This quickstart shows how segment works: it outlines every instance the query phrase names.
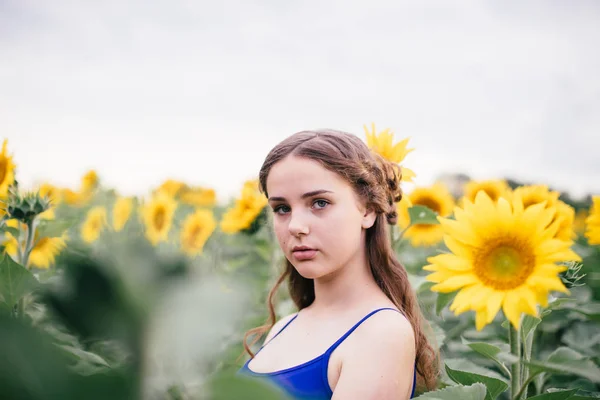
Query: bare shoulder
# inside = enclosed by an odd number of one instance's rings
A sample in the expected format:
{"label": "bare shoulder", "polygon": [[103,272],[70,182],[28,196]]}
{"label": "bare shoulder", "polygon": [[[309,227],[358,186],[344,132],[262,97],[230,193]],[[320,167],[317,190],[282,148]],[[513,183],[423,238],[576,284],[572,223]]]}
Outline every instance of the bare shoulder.
{"label": "bare shoulder", "polygon": [[410,322],[402,313],[391,310],[383,310],[374,314],[363,323],[361,329],[357,329],[356,334],[356,338],[359,345],[368,344],[371,349],[374,346],[386,348],[390,350],[397,349],[404,349],[403,353],[414,351],[415,340],[415,336],[413,328]]}
{"label": "bare shoulder", "polygon": [[272,339],[274,335],[278,333],[289,321],[297,315],[297,313],[292,313],[278,320],[273,326],[266,337],[264,343],[265,343]]}
{"label": "bare shoulder", "polygon": [[363,322],[350,337],[351,341],[347,350],[343,353],[341,361],[340,375],[335,387],[333,399],[357,398],[368,399],[386,399],[409,398],[411,392],[416,352],[413,327],[403,314],[390,310],[384,310],[376,313]]}

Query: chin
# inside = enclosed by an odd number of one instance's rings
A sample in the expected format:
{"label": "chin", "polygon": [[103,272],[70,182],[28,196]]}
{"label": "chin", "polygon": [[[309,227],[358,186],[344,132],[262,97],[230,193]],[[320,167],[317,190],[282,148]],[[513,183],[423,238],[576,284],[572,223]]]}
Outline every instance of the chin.
{"label": "chin", "polygon": [[325,270],[317,264],[313,263],[309,263],[303,262],[296,265],[292,263],[292,264],[296,270],[303,278],[308,279],[317,279],[326,276],[332,272]]}

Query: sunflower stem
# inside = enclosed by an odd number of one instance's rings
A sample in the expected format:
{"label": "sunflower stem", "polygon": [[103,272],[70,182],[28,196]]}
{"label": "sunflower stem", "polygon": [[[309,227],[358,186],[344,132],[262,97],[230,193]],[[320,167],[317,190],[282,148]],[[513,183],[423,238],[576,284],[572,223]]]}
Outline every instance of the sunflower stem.
{"label": "sunflower stem", "polygon": [[[535,332],[535,328],[524,340],[523,345],[524,358],[526,361],[530,361],[532,352],[533,342]],[[530,372],[530,368],[527,366],[522,366],[522,381],[526,382],[521,390],[523,399],[527,397],[527,386],[531,380],[529,376]]]}
{"label": "sunflower stem", "polygon": [[518,361],[511,365],[511,397],[513,400],[517,400],[517,395],[520,391],[521,387],[521,343],[520,330],[513,327],[512,323],[510,323],[508,335],[511,354],[517,357]]}

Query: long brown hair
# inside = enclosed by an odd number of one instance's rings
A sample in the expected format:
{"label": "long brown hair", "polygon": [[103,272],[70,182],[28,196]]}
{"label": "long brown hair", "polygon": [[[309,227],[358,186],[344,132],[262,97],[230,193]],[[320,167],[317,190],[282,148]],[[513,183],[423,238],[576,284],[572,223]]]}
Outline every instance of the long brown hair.
{"label": "long brown hair", "polygon": [[[260,190],[268,197],[266,181],[271,168],[279,161],[290,155],[307,158],[319,162],[323,167],[340,175],[351,185],[367,207],[375,211],[377,215],[375,222],[366,232],[366,248],[371,271],[379,287],[411,323],[415,334],[416,358],[416,367],[419,386],[425,385],[429,389],[436,387],[439,370],[439,356],[429,343],[424,331],[428,325],[421,312],[416,295],[409,282],[406,270],[397,259],[389,240],[388,224],[395,224],[397,219],[395,203],[403,198],[400,186],[401,172],[399,165],[387,161],[369,149],[364,142],[354,135],[334,130],[300,131],[287,138],[273,148],[267,156],[260,170],[259,177]],[[299,310],[309,306],[315,299],[314,284],[313,280],[302,277],[287,259],[285,269],[268,294],[267,303],[269,314],[268,320],[265,325],[249,330],[244,337],[244,348],[250,356],[255,357],[250,347],[257,343],[275,324],[276,318],[273,302],[276,292],[287,277],[290,296]],[[248,345],[249,336],[255,337]]]}

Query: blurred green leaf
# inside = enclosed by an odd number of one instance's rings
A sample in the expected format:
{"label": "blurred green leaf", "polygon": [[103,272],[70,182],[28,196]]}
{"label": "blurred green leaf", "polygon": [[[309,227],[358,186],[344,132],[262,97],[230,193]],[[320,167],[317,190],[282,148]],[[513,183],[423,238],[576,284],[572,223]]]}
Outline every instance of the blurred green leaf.
{"label": "blurred green leaf", "polygon": [[109,367],[109,365],[103,358],[98,355],[72,346],[64,345],[58,345],[58,347],[64,350],[67,355],[69,355],[72,360],[76,362],[82,361],[87,363],[96,364],[106,367]]}
{"label": "blurred green leaf", "polygon": [[280,390],[274,386],[257,379],[237,375],[227,374],[221,374],[210,381],[208,387],[211,394],[210,399],[213,400],[252,399],[271,400],[292,400]]}
{"label": "blurred green leaf", "polygon": [[534,399],[537,400],[565,400],[571,398],[577,391],[577,389],[573,389],[571,390],[559,390],[542,394],[528,398],[528,400]]}
{"label": "blurred green leaf", "polygon": [[436,314],[439,316],[443,310],[447,305],[451,303],[456,296],[458,292],[453,292],[449,293],[438,293],[436,301]]}
{"label": "blurred green leaf", "polygon": [[560,347],[549,356],[547,361],[536,361],[524,362],[531,367],[532,372],[546,372],[561,375],[575,375],[583,377],[595,383],[600,383],[600,368],[587,358],[575,351],[566,347]]}
{"label": "blurred green leaf", "polygon": [[508,384],[498,379],[487,376],[464,371],[461,371],[452,369],[447,365],[444,366],[448,375],[454,382],[464,385],[469,385],[475,383],[482,383],[487,387],[486,399],[490,400],[494,400],[508,388]]}
{"label": "blurred green leaf", "polygon": [[410,218],[410,225],[419,224],[439,224],[439,221],[437,219],[437,214],[428,207],[419,205],[414,206],[409,208],[408,211]]}
{"label": "blurred green leaf", "polygon": [[531,316],[526,314],[523,319],[521,329],[522,336],[522,340],[525,341],[530,333],[532,333],[539,324],[541,321],[541,319],[536,317]]}
{"label": "blurred green leaf", "polygon": [[486,386],[480,383],[476,383],[469,386],[454,386],[434,391],[427,392],[415,398],[417,399],[448,400],[484,400],[487,392]]}
{"label": "blurred green leaf", "polygon": [[48,238],[58,237],[62,236],[67,230],[79,222],[79,219],[71,217],[72,218],[64,218],[52,220],[41,220],[38,225],[36,229],[37,236],[41,238],[44,237],[50,237]]}
{"label": "blurred green leaf", "polygon": [[462,343],[483,356],[496,362],[500,364],[506,363],[511,365],[519,360],[508,351],[508,347],[509,346],[505,345],[505,350],[498,346],[483,342],[471,342],[463,338],[462,339]]}
{"label": "blurred green leaf", "polygon": [[38,283],[37,281],[30,271],[14,261],[12,259],[9,255],[4,254],[0,263],[0,294],[4,302],[8,307],[10,309],[26,294],[34,289]]}

